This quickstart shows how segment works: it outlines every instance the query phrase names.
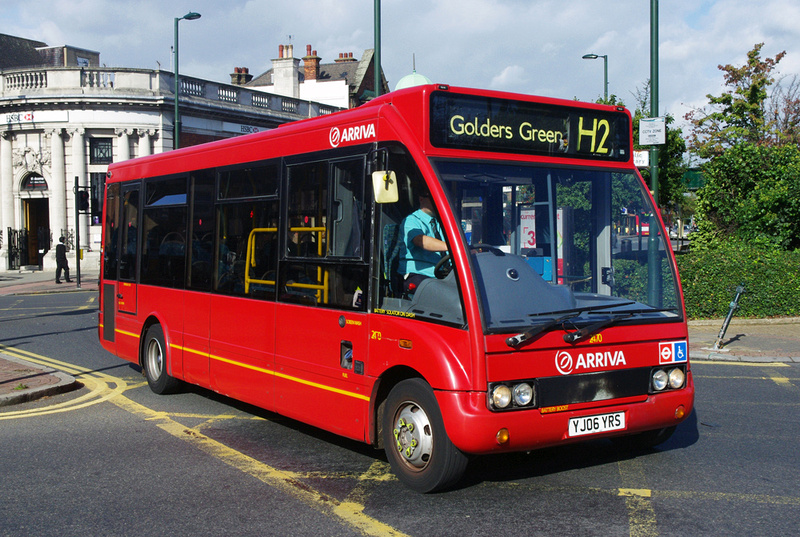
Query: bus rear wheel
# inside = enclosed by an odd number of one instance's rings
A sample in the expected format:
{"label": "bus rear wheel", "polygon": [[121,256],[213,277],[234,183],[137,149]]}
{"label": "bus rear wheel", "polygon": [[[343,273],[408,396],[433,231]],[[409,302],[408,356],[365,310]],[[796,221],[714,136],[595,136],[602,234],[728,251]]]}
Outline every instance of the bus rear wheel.
{"label": "bus rear wheel", "polygon": [[146,331],[144,350],[143,367],[150,389],[157,394],[167,394],[172,392],[178,387],[178,380],[168,374],[167,369],[167,357],[165,340],[162,327],[158,324],[154,324]]}
{"label": "bus rear wheel", "polygon": [[455,484],[463,475],[468,461],[467,457],[453,445],[447,435],[439,408],[432,389],[426,382],[420,379],[410,379],[399,383],[391,390],[386,402],[383,427],[383,440],[387,457],[394,472],[405,485],[418,492],[425,493],[444,489]]}

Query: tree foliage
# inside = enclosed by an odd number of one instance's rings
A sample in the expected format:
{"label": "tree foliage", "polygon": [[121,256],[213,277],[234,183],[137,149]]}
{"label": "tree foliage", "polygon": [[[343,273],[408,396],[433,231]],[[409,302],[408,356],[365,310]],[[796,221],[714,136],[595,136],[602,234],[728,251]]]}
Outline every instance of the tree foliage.
{"label": "tree foliage", "polygon": [[700,156],[708,160],[703,166],[705,185],[698,193],[698,213],[700,217],[700,231],[695,237],[693,248],[711,248],[730,238],[775,249],[793,250],[800,249],[800,111],[800,84],[796,77],[786,78],[775,84],[774,70],[786,53],[782,51],[773,58],[761,59],[762,43],[754,46],[744,67],[720,66],[728,89],[719,96],[708,96],[709,104],[705,109],[692,111],[687,117],[693,123],[689,146]]}
{"label": "tree foliage", "polygon": [[797,145],[768,146],[743,143],[728,149],[704,166],[705,185],[698,194],[698,212],[701,218],[700,229],[694,240],[695,245],[701,248],[730,237],[756,244],[787,250],[800,249],[800,149]]}
{"label": "tree foliage", "polygon": [[747,61],[745,65],[737,67],[730,64],[717,66],[724,72],[724,83],[728,89],[718,96],[708,95],[709,103],[706,107],[690,111],[685,118],[693,125],[689,140],[689,147],[703,159],[712,158],[721,154],[728,148],[744,143],[773,145],[780,142],[781,138],[776,129],[779,122],[776,113],[780,111],[780,106],[776,107],[768,102],[770,86],[774,84],[773,71],[786,53],[781,51],[773,58],[761,59],[761,53],[764,43],[758,43],[747,53]]}

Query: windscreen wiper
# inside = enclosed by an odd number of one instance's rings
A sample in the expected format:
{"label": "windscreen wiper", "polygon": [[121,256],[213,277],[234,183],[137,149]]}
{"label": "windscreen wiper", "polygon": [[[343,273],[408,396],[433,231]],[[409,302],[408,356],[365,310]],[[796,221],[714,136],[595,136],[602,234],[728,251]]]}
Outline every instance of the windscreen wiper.
{"label": "windscreen wiper", "polygon": [[509,347],[516,348],[540,333],[548,330],[569,319],[581,314],[582,312],[578,310],[572,310],[571,312],[562,316],[553,319],[530,329],[525,332],[512,336],[506,339],[506,343]]}
{"label": "windscreen wiper", "polygon": [[542,313],[537,315],[545,315],[553,313],[561,313],[564,314],[551,320],[536,326],[522,333],[510,337],[506,339],[506,344],[510,347],[517,348],[537,335],[585,312],[613,307],[625,306],[636,303],[631,301],[613,305],[605,304],[601,305],[554,312]]}
{"label": "windscreen wiper", "polygon": [[612,315],[612,317],[566,334],[562,337],[566,343],[576,343],[598,332],[602,329],[606,327],[628,318],[636,314],[653,313],[668,311],[675,311],[675,308],[649,308],[645,309],[629,310],[618,313],[599,311],[593,311],[592,314],[603,314]]}
{"label": "windscreen wiper", "polygon": [[618,313],[613,317],[606,319],[577,330],[564,334],[563,338],[566,343],[576,343],[584,339],[593,335],[602,329],[619,321],[633,316],[634,312]]}

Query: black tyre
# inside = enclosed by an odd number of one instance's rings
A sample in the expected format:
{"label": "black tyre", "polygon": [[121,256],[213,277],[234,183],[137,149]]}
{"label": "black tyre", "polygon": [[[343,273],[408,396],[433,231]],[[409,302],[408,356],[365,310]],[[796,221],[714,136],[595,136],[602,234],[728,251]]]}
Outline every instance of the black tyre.
{"label": "black tyre", "polygon": [[179,384],[178,380],[170,376],[167,371],[167,349],[162,327],[158,324],[154,324],[147,331],[145,336],[144,353],[142,364],[150,389],[157,394],[166,394],[175,391]]}
{"label": "black tyre", "polygon": [[403,483],[414,491],[425,493],[444,489],[455,484],[463,475],[468,461],[467,457],[451,443],[446,433],[440,411],[432,389],[426,382],[420,379],[410,379],[399,383],[391,391],[386,402],[383,420],[383,438],[385,452],[394,472]]}

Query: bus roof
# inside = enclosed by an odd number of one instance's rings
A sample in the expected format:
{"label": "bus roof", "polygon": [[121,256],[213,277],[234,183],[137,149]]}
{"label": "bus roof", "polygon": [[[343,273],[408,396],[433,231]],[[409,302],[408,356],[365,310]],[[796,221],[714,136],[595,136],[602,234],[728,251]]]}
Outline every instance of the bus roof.
{"label": "bus roof", "polygon": [[[623,152],[610,159],[617,164],[631,161],[632,143],[629,124],[631,117],[626,108],[570,100],[435,84],[430,84],[399,90],[382,95],[357,108],[284,124],[278,128],[115,163],[109,166],[110,180],[173,174],[196,169],[250,162],[269,158],[330,149],[342,146],[393,139],[385,133],[378,133],[378,120],[387,106],[401,115],[428,153],[473,150],[531,155],[590,158],[608,160],[602,152],[593,151],[601,138],[612,131],[602,131],[602,123],[610,118],[622,118],[624,125],[612,128],[616,144],[624,146]],[[571,131],[589,131],[594,123],[596,142],[587,135],[586,154],[571,150],[577,147],[564,136],[577,136]],[[293,142],[279,143],[280,139],[303,133],[302,145]],[[496,108],[496,114],[489,118],[484,110],[489,106]],[[425,136],[424,129],[430,127],[430,137]],[[541,150],[534,147],[537,141],[543,144]],[[541,124],[528,119],[534,115]],[[527,129],[527,134],[521,134],[520,129]]]}

